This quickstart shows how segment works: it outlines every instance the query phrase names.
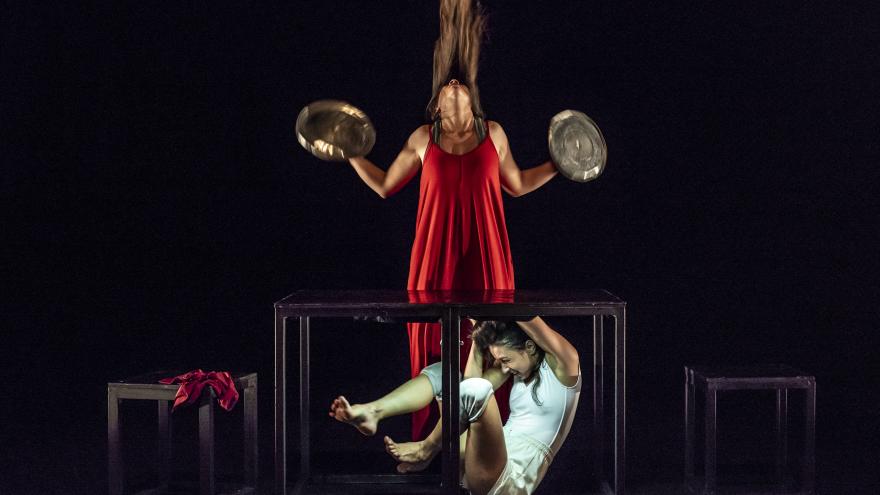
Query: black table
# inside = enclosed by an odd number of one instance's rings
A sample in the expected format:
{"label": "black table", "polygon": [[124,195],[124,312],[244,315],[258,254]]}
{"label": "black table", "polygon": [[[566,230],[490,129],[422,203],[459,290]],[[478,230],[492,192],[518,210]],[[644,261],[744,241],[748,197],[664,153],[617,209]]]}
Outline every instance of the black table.
{"label": "black table", "polygon": [[[275,494],[287,494],[287,420],[286,397],[288,319],[299,318],[299,392],[300,474],[295,489],[296,493],[304,492],[319,481],[323,484],[358,485],[362,489],[369,485],[371,490],[399,491],[405,486],[406,490],[459,495],[459,424],[451,419],[459,416],[459,349],[450,345],[442,345],[442,473],[440,478],[421,475],[329,475],[313,478],[310,463],[310,407],[309,322],[311,317],[347,317],[418,322],[441,322],[443,342],[459,342],[461,318],[526,320],[536,316],[593,316],[593,387],[594,471],[599,476],[601,491],[623,495],[625,488],[625,302],[610,293],[600,290],[522,290],[458,291],[325,290],[321,291],[298,291],[275,303]],[[613,318],[613,397],[614,405],[613,472],[610,480],[604,480],[604,317]]]}

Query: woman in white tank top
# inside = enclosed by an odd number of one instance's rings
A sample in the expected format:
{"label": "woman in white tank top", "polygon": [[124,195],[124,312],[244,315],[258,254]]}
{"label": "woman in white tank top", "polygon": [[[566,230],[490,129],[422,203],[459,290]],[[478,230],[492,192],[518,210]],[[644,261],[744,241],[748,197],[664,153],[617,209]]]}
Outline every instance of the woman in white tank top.
{"label": "woman in white tank top", "polygon": [[[471,336],[474,341],[460,387],[462,482],[472,493],[480,495],[512,494],[527,495],[532,493],[546,474],[547,469],[567,436],[574,417],[582,382],[577,351],[568,341],[540,318],[525,322],[484,321],[476,325]],[[350,424],[366,435],[374,435],[381,419],[418,410],[441,396],[440,362],[423,369],[422,373],[376,401],[352,405],[341,395],[331,403],[329,416]],[[398,472],[410,472],[424,469],[440,449],[442,431],[439,420],[429,437],[419,442],[397,443],[385,436],[386,451],[399,462]],[[503,426],[492,392],[512,376],[514,381],[510,397],[510,416]]]}

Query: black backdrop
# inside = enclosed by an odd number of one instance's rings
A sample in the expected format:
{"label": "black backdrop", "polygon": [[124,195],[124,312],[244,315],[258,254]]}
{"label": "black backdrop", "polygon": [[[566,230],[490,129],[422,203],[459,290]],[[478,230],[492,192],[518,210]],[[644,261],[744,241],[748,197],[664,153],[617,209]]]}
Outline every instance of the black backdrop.
{"label": "black backdrop", "polygon": [[[384,202],[359,181],[348,165],[319,162],[296,144],[292,125],[301,106],[320,97],[348,100],[368,112],[379,132],[371,158],[385,168],[422,118],[430,92],[431,51],[437,32],[436,2],[292,2],[281,5],[131,2],[105,6],[9,5],[2,14],[2,97],[5,343],[2,358],[9,406],[5,406],[3,461],[9,487],[46,460],[45,446],[61,446],[44,477],[87,485],[103,476],[104,383],[111,378],[167,366],[260,370],[267,402],[271,398],[272,303],[297,288],[402,288],[405,284],[418,190],[416,182]],[[669,5],[486,1],[490,28],[478,77],[485,111],[504,126],[519,165],[526,168],[547,159],[546,130],[551,115],[565,108],[580,109],[596,119],[609,145],[609,165],[599,180],[581,185],[559,177],[526,197],[504,199],[518,288],[604,287],[629,301],[631,457],[651,459],[651,445],[638,436],[662,423],[678,428],[682,363],[785,361],[812,371],[819,379],[820,446],[837,455],[839,433],[853,432],[845,450],[859,453],[876,442],[876,428],[860,433],[860,426],[877,423],[878,381],[869,364],[877,350],[878,110],[875,79],[880,65],[875,8],[850,5],[844,8],[788,2]],[[359,372],[364,347],[345,345],[332,356],[339,367]],[[378,334],[399,368],[405,348],[402,328]],[[666,460],[672,479],[679,473],[678,457]]]}

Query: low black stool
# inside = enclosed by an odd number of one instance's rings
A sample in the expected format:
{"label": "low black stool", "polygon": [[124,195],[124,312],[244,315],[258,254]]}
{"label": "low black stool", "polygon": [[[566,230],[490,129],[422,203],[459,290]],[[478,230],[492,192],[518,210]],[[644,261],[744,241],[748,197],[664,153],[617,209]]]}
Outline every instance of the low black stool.
{"label": "low black stool", "polygon": [[[685,483],[690,491],[707,495],[715,494],[717,489],[716,466],[717,392],[721,390],[776,390],[776,473],[781,489],[784,483],[785,470],[787,463],[788,389],[804,389],[806,394],[804,432],[804,447],[800,494],[814,494],[815,456],[815,416],[816,394],[815,377],[785,365],[758,365],[756,366],[725,367],[685,366]],[[694,415],[695,388],[705,392],[705,476],[702,488],[696,481],[694,474]],[[790,493],[782,491],[776,493]]]}
{"label": "low black stool", "polygon": [[[170,416],[171,408],[180,384],[159,384],[159,379],[177,376],[179,372],[164,371],[141,375],[108,384],[108,471],[110,495],[122,495],[124,490],[123,470],[118,409],[121,400],[154,400],[158,402],[159,470],[159,481],[158,494],[167,491],[170,478],[171,448],[171,425]],[[240,397],[240,405],[244,410],[244,475],[245,487],[235,490],[236,494],[256,493],[258,474],[257,419],[257,373],[233,373],[232,378]],[[199,495],[216,495],[214,469],[214,411],[216,396],[211,386],[204,386],[199,404]]]}

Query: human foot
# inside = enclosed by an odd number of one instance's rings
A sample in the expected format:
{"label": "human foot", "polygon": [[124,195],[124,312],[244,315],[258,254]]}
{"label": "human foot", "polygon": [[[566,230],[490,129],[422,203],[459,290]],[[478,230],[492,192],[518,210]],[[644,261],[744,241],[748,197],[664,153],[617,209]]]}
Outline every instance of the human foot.
{"label": "human foot", "polygon": [[[386,452],[399,462],[406,464],[419,465],[426,464],[418,470],[424,469],[427,465],[436,455],[439,451],[438,446],[425,440],[414,442],[396,443],[389,437],[385,435],[384,440]],[[398,469],[400,472],[400,465]]]}
{"label": "human foot", "polygon": [[363,434],[367,436],[371,436],[375,434],[377,430],[378,420],[374,410],[365,405],[359,404],[352,405],[342,396],[338,396],[331,404],[329,416],[334,418],[338,421],[350,424],[356,428]]}

